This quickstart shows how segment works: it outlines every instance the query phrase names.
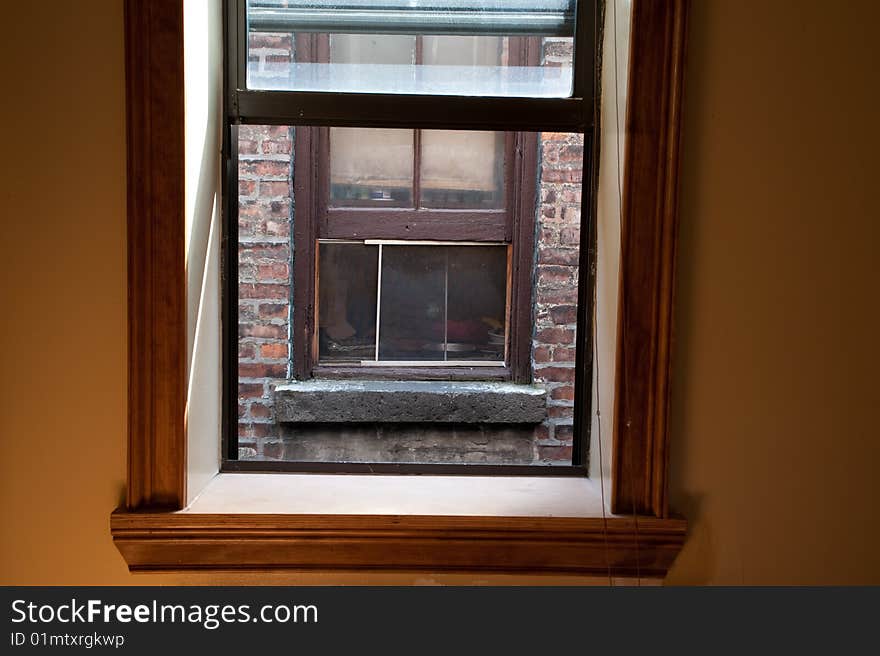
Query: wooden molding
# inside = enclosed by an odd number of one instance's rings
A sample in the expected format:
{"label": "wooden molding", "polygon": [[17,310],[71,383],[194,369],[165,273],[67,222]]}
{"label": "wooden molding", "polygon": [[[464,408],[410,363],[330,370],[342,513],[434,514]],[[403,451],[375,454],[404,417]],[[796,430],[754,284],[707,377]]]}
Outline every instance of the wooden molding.
{"label": "wooden molding", "polygon": [[685,520],[668,518],[666,495],[667,424],[681,99],[687,1],[634,0],[622,231],[622,277],[612,500],[614,511],[627,517],[566,518],[300,515],[201,515],[173,512],[185,504],[186,299],[185,294],[184,207],[183,0],[125,0],[128,143],[129,443],[127,507],[111,515],[113,540],[132,570],[362,570],[366,569],[577,574],[654,577],[664,575],[684,542]]}
{"label": "wooden molding", "polygon": [[637,527],[634,518],[558,518],[358,515],[212,515],[177,513],[134,513],[117,511],[110,517],[113,540],[133,571],[228,570],[377,570],[568,574],[646,577],[663,577],[685,541],[686,522],[680,519],[639,518]]}
{"label": "wooden molding", "polygon": [[620,291],[612,485],[612,510],[616,513],[667,516],[668,415],[672,333],[672,315],[678,203],[681,116],[688,0],[634,0],[633,5],[626,133],[627,137],[621,220],[621,287]]}
{"label": "wooden molding", "polygon": [[127,0],[125,5],[128,178],[128,454],[128,508],[180,508],[185,502],[186,299],[185,294],[184,213],[184,148],[183,11],[182,0]]}

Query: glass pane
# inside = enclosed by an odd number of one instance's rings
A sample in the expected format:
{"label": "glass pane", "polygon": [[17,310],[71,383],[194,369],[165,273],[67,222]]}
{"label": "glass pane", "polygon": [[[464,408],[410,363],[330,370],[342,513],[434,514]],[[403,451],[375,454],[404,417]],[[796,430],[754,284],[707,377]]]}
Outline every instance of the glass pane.
{"label": "glass pane", "polygon": [[502,208],[504,204],[504,132],[481,132],[430,130],[421,132],[421,206],[427,208],[454,209],[479,209]]}
{"label": "glass pane", "polygon": [[474,360],[505,361],[507,279],[507,246],[466,246],[446,248],[448,267],[447,360]]}
{"label": "glass pane", "polygon": [[383,246],[379,346],[379,359],[383,361],[503,361],[505,353],[505,325],[507,288],[507,246]]}
{"label": "glass pane", "polygon": [[318,309],[319,319],[319,361],[323,363],[356,362],[375,358],[376,299],[378,263],[378,247],[354,243],[319,243],[318,283],[319,295]]}
{"label": "glass pane", "polygon": [[332,34],[330,38],[330,62],[336,64],[364,64],[379,65],[402,64],[410,65],[415,63],[416,47],[416,37],[409,35],[383,35],[357,34]]}
{"label": "glass pane", "polygon": [[445,306],[445,258],[441,248],[422,246],[383,246],[379,340],[379,360],[425,361],[443,360],[443,350]]}
{"label": "glass pane", "polygon": [[[250,44],[247,87],[251,89],[481,96],[564,97],[571,96],[575,0],[387,0],[379,3],[368,0],[248,0],[248,24]],[[531,61],[526,61],[526,41],[529,37],[540,41],[530,44]]]}
{"label": "glass pane", "polygon": [[330,205],[358,205],[413,206],[413,167],[414,151],[412,130],[384,129],[330,128]]}
{"label": "glass pane", "polygon": [[484,66],[490,66],[494,67],[508,65],[508,39],[502,37],[480,36],[442,35],[425,35],[423,39],[423,64],[428,65],[459,66],[471,67]]}

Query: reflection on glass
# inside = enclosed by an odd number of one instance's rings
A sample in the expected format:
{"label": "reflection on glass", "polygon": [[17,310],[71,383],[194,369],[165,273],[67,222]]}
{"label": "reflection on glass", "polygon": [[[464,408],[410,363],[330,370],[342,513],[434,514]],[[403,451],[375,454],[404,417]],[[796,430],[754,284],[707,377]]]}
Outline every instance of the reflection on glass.
{"label": "reflection on glass", "polygon": [[[572,94],[572,51],[576,9],[576,0],[430,0],[382,0],[248,0],[248,25],[251,43],[247,84],[249,89],[341,92],[526,97],[566,97]],[[535,39],[540,56],[529,62],[522,61],[522,44],[529,38]]]}
{"label": "reflection on glass", "polygon": [[502,246],[446,247],[448,264],[447,325],[447,360],[480,360],[503,361],[505,357],[505,332],[507,269],[507,248]]}
{"label": "reflection on glass", "polygon": [[319,326],[319,361],[324,362],[358,362],[375,357],[376,300],[378,265],[378,247],[354,243],[338,243],[327,242],[319,244],[318,304]]}
{"label": "reflection on glass", "polygon": [[359,205],[412,206],[413,170],[413,131],[392,129],[330,128],[330,201],[332,205]]}
{"label": "reflection on glass", "polygon": [[427,35],[422,38],[422,52],[423,64],[428,65],[459,66],[465,67],[488,66],[495,67],[508,65],[507,57],[509,45],[509,40],[505,37],[478,36],[442,35]]}
{"label": "reflection on glass", "polygon": [[504,133],[436,130],[422,131],[421,142],[421,206],[427,208],[450,209],[475,209],[500,208],[504,206],[503,182],[504,176]]}
{"label": "reflection on glass", "polygon": [[504,361],[507,252],[506,246],[384,246],[382,257],[381,301],[379,336],[379,361]]}
{"label": "reflection on glass", "polygon": [[330,62],[336,64],[365,64],[378,65],[401,64],[411,65],[415,63],[416,47],[416,36],[407,35],[336,34],[335,34],[331,34],[330,39]]}

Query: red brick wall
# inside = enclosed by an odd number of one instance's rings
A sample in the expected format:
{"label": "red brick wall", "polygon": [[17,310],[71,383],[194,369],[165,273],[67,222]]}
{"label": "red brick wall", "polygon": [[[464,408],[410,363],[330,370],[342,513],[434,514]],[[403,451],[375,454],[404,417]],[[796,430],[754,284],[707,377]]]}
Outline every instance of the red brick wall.
{"label": "red brick wall", "polygon": [[535,281],[533,296],[535,307],[535,328],[533,340],[533,368],[535,380],[548,388],[548,418],[536,431],[537,456],[540,461],[570,461],[571,457],[575,362],[575,344],[577,313],[577,297],[583,140],[581,135],[554,133],[543,133],[540,142],[540,199],[537,222]]}
{"label": "red brick wall", "polygon": [[271,444],[277,440],[272,402],[273,385],[290,375],[291,249],[292,204],[291,199],[292,129],[288,127],[266,126],[239,126],[239,368],[239,399],[238,406],[240,447],[255,450],[246,455],[272,456]]}
{"label": "red brick wall", "polygon": [[[278,458],[282,452],[281,433],[275,423],[272,399],[273,387],[290,376],[291,248],[290,240],[294,209],[292,202],[293,128],[243,125],[239,129],[239,403],[239,441],[242,457]],[[571,457],[579,239],[583,141],[580,135],[543,133],[540,142],[539,200],[537,206],[534,300],[533,367],[535,380],[548,388],[548,419],[535,429],[535,462],[569,463]],[[288,35],[251,35],[250,60],[263,69],[292,56],[292,41]],[[570,46],[563,41],[546,40],[544,64],[553,67],[570,56]]]}

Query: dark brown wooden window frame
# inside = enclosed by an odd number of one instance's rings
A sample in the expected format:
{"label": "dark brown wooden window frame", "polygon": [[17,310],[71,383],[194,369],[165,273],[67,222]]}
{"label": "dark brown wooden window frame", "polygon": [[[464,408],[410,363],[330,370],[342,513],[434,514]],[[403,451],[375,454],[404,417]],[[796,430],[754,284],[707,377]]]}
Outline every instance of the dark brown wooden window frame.
{"label": "dark brown wooden window frame", "polygon": [[[306,380],[310,378],[424,380],[428,379],[507,380],[519,383],[531,383],[532,281],[535,238],[534,234],[537,180],[538,136],[535,132],[506,132],[504,136],[504,206],[499,209],[444,210],[419,207],[420,128],[414,128],[414,189],[412,207],[357,207],[331,204],[329,174],[330,160],[329,127],[295,127],[295,176],[296,218],[294,226],[293,372],[295,379]],[[414,367],[400,366],[372,367],[319,363],[315,346],[317,341],[316,300],[316,243],[318,239],[394,239],[509,243],[512,248],[510,277],[511,299],[507,319],[510,330],[507,361],[505,367]],[[298,36],[297,55],[299,61],[330,62],[330,34],[309,34]],[[540,61],[540,39],[532,37],[509,37],[509,65],[537,65]],[[416,36],[416,65],[421,55],[421,36]]]}
{"label": "dark brown wooden window frame", "polygon": [[[132,570],[410,570],[663,576],[685,541],[686,522],[670,515],[667,498],[668,415],[682,98],[688,0],[633,0],[622,219],[621,274],[612,483],[611,517],[573,517],[195,514],[174,512],[186,505],[186,313],[184,255],[183,0],[125,0],[128,173],[128,305],[129,323],[128,470],[126,502],[110,516],[113,540]],[[332,107],[318,97],[308,111],[320,111],[330,125],[334,119]],[[527,120],[534,108],[525,104],[521,117]],[[405,101],[414,108],[422,101]]]}

